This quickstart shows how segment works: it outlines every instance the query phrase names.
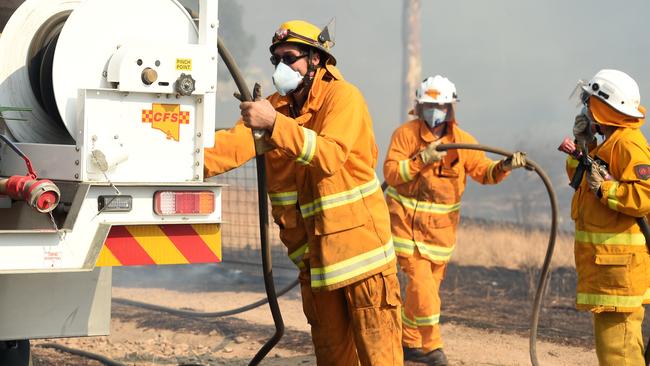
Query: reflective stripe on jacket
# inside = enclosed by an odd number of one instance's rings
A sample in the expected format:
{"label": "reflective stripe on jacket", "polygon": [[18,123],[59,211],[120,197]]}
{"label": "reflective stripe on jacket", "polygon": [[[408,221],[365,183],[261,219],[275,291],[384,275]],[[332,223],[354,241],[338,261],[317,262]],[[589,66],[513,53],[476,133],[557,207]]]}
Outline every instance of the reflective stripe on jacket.
{"label": "reflective stripe on jacket", "polygon": [[[282,242],[287,248],[289,258],[301,269],[305,266],[303,260],[308,259],[307,248],[308,237],[297,204],[297,190],[295,178],[295,164],[286,162],[287,156],[281,151],[277,149],[266,153],[267,179],[268,188],[274,222],[279,226],[279,235]],[[220,130],[215,133],[215,144],[212,148],[204,149],[205,161],[204,176],[209,177],[223,173],[240,166],[255,157],[255,149],[251,130],[243,125],[241,120],[234,127],[228,130]],[[237,189],[247,188],[233,186],[224,191],[224,198],[236,193]]]}
{"label": "reflective stripe on jacket", "polygon": [[[433,262],[449,262],[456,242],[456,229],[459,219],[461,199],[466,184],[467,174],[480,184],[496,184],[507,176],[498,162],[487,158],[483,152],[472,150],[450,150],[442,161],[427,165],[423,163],[418,153],[430,143],[434,141],[435,137],[426,124],[419,120],[412,120],[400,126],[393,134],[384,166],[384,177],[389,186],[386,193],[391,219],[392,234],[398,256],[411,256],[416,247],[423,257]],[[459,128],[456,122],[449,122],[445,134],[441,139],[442,143],[478,143],[471,135]]]}
{"label": "reflective stripe on jacket", "polygon": [[[575,224],[575,259],[578,278],[576,301],[577,308],[582,310],[632,312],[644,303],[650,303],[650,259],[644,237],[634,217],[647,216],[650,212],[650,154],[645,137],[638,129],[620,128],[589,154],[604,163],[615,180],[604,182],[601,187],[602,195],[600,199],[590,191],[585,177],[573,197],[571,214]],[[567,161],[567,171],[571,178],[578,163],[570,157]]]}
{"label": "reflective stripe on jacket", "polygon": [[338,288],[395,267],[395,253],[391,237],[388,210],[374,170],[378,154],[373,131],[372,121],[361,93],[352,85],[346,82],[335,67],[329,65],[318,70],[306,102],[296,118],[290,118],[290,99],[276,93],[268,99],[278,112],[270,140],[287,156],[281,163],[294,165],[299,211],[309,237],[309,259],[312,288],[329,290]]}
{"label": "reflective stripe on jacket", "polygon": [[[273,207],[273,216],[280,229],[281,238],[289,250],[289,255],[292,260],[302,257],[309,260],[313,289],[335,289],[395,267],[395,254],[390,233],[390,221],[386,204],[374,171],[377,161],[377,152],[371,119],[361,93],[352,85],[344,81],[337,69],[330,65],[318,70],[306,101],[297,118],[290,118],[290,99],[275,93],[268,99],[278,112],[270,141],[278,148],[266,154],[270,197]],[[254,157],[254,148],[250,130],[239,122],[232,130],[217,132],[215,147],[206,150],[206,176],[229,170]]]}

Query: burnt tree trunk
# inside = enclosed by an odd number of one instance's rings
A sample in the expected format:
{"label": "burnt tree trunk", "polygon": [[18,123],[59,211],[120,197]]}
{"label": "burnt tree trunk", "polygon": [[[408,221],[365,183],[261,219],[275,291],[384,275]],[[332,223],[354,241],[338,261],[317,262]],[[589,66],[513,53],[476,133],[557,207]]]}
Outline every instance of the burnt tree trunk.
{"label": "burnt tree trunk", "polygon": [[400,112],[400,122],[404,121],[408,116],[408,112],[413,106],[414,94],[417,87],[421,80],[421,55],[420,32],[420,0],[404,0],[403,5],[402,35],[403,47],[402,70],[402,78],[403,82],[402,89],[402,100]]}

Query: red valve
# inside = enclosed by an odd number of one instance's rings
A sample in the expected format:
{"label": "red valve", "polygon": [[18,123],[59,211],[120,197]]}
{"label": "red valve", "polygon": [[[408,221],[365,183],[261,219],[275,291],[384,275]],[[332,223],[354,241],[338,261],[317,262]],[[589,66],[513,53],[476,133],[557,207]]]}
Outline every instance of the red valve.
{"label": "red valve", "polygon": [[16,200],[24,200],[32,207],[40,212],[47,213],[51,211],[58,205],[60,198],[60,192],[57,186],[51,181],[46,179],[38,180],[29,175],[24,176],[14,176],[0,180],[0,194],[4,194]]}

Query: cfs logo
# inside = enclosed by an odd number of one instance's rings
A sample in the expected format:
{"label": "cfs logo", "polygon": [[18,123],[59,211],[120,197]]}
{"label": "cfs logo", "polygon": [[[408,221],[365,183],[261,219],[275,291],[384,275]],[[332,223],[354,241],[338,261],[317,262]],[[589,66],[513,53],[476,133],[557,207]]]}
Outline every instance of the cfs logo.
{"label": "cfs logo", "polygon": [[142,109],[142,123],[152,123],[152,128],[157,129],[165,133],[167,138],[179,141],[180,129],[180,124],[189,124],[190,111],[180,111],[180,105],[176,104],[162,104],[154,103],[151,110]]}

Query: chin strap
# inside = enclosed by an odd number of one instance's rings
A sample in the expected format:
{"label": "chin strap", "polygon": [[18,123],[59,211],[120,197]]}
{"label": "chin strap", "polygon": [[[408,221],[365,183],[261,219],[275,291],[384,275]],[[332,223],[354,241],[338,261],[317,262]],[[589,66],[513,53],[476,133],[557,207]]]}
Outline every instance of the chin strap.
{"label": "chin strap", "polygon": [[309,90],[313,82],[313,76],[311,76],[311,75],[313,71],[315,76],[315,71],[316,69],[312,63],[311,61],[313,57],[313,52],[314,52],[312,47],[309,47],[308,62],[308,68],[306,73],[303,77],[303,86]]}

